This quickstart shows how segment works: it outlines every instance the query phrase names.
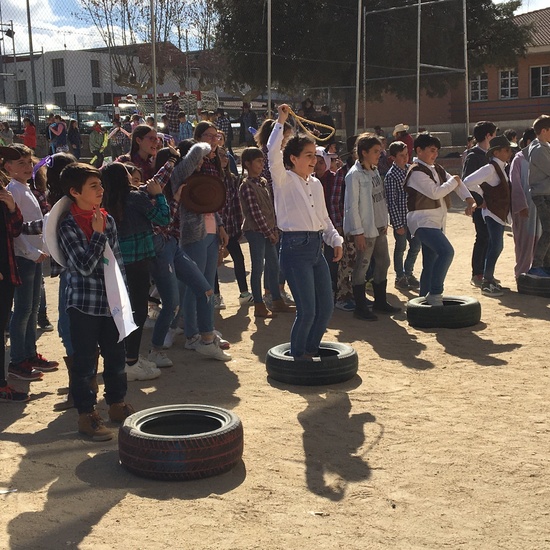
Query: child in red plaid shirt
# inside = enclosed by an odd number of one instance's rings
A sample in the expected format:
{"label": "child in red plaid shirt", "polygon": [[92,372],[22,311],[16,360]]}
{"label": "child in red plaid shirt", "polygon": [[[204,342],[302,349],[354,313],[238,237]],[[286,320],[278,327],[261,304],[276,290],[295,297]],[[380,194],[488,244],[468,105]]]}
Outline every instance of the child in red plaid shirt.
{"label": "child in red plaid shirt", "polygon": [[266,179],[261,176],[264,166],[264,154],[259,148],[249,147],[243,151],[241,159],[242,165],[247,174],[239,188],[239,193],[244,217],[242,228],[244,234],[249,244],[252,267],[251,276],[251,284],[255,310],[255,317],[264,318],[269,318],[277,316],[268,310],[263,301],[261,279],[265,264],[265,274],[266,284],[273,298],[272,305],[273,312],[286,312],[294,309],[286,304],[281,296],[278,281],[279,266],[277,252],[275,246],[279,239],[272,196]]}

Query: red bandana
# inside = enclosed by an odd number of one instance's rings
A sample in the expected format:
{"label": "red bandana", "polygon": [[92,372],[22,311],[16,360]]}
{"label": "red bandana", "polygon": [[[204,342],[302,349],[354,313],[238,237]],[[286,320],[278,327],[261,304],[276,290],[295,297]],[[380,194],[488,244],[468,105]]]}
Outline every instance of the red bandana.
{"label": "red bandana", "polygon": [[[73,203],[70,210],[75,220],[86,236],[88,241],[90,240],[92,235],[94,231],[92,227],[92,218],[95,210],[84,210],[80,208],[74,203]],[[104,215],[106,218],[107,211],[103,209],[99,209]],[[105,228],[105,217],[104,219],[104,230]]]}

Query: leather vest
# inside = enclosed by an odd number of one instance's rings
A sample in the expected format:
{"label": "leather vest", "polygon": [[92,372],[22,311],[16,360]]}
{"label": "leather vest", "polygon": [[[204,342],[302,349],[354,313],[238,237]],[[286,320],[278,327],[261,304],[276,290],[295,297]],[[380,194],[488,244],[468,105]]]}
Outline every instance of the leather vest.
{"label": "leather vest", "polygon": [[486,205],[489,210],[503,221],[505,222],[510,211],[510,203],[511,201],[510,186],[508,181],[500,166],[492,159],[489,164],[493,166],[499,178],[500,182],[497,186],[490,186],[487,182],[483,182],[480,187],[482,188]]}
{"label": "leather vest", "polygon": [[[441,201],[438,199],[432,199],[407,185],[411,174],[415,171],[419,171],[429,176],[436,185],[442,185],[446,180],[446,173],[443,167],[438,164],[433,165],[440,181],[435,181],[432,171],[425,165],[418,163],[413,163],[409,169],[404,184],[404,188],[407,193],[407,207],[409,212],[410,211],[436,209],[441,207]],[[445,195],[444,200],[448,210],[451,205],[451,201],[449,195]]]}

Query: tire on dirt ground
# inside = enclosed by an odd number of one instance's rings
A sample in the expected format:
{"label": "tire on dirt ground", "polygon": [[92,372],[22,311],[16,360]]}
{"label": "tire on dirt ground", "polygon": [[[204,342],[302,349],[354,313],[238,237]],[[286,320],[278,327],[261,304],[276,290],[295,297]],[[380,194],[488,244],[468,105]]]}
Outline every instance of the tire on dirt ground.
{"label": "tire on dirt ground", "polygon": [[480,322],[481,316],[481,304],[477,299],[466,296],[443,296],[444,306],[432,306],[427,303],[425,297],[412,298],[408,303],[406,307],[407,319],[410,325],[416,328],[460,328],[473,326]]}
{"label": "tire on dirt ground", "polygon": [[517,285],[518,293],[529,295],[532,295],[550,298],[550,277],[547,278],[543,277],[536,277],[526,274],[521,274],[517,279]]}
{"label": "tire on dirt ground", "polygon": [[341,383],[351,379],[357,374],[358,366],[358,357],[356,352],[351,346],[342,343],[322,342],[320,346],[320,359],[316,358],[312,361],[302,360],[295,360],[290,354],[290,343],[281,344],[273,347],[266,354],[266,367],[268,376],[275,380],[286,384],[308,386],[328,385]]}
{"label": "tire on dirt ground", "polygon": [[122,465],[131,472],[140,476],[161,480],[190,480],[204,478],[224,473],[230,470],[241,460],[243,451],[243,429],[241,421],[236,414],[221,408],[207,405],[191,404],[177,404],[150,408],[134,413],[125,420],[118,433],[119,458]]}

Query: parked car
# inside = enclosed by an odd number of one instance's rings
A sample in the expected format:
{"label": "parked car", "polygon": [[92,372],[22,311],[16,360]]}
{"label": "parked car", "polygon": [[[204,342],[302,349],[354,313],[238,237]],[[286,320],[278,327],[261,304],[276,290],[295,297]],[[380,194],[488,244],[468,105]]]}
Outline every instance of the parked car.
{"label": "parked car", "polygon": [[8,107],[4,105],[0,105],[0,122],[8,122],[11,128],[15,131],[20,131],[21,126],[17,112],[15,109]]}
{"label": "parked car", "polygon": [[82,134],[90,134],[96,121],[98,121],[104,130],[110,132],[113,126],[112,122],[107,114],[103,112],[91,111],[81,111],[77,113],[71,113],[70,117],[78,122],[79,129]]}
{"label": "parked car", "polygon": [[[35,106],[34,104],[22,104],[19,108],[21,119],[28,117],[34,122],[38,132],[45,133],[46,129],[47,118],[49,114],[59,114],[67,123],[69,119],[69,115],[60,107],[54,104],[39,104]],[[38,110],[38,121],[35,120],[35,114]]]}
{"label": "parked car", "polygon": [[115,111],[120,114],[121,119],[127,116],[131,116],[133,114],[142,112],[140,106],[136,103],[126,103],[122,102],[117,105],[111,104],[106,104],[100,105],[96,108],[96,112],[105,113],[112,121],[112,116]]}

